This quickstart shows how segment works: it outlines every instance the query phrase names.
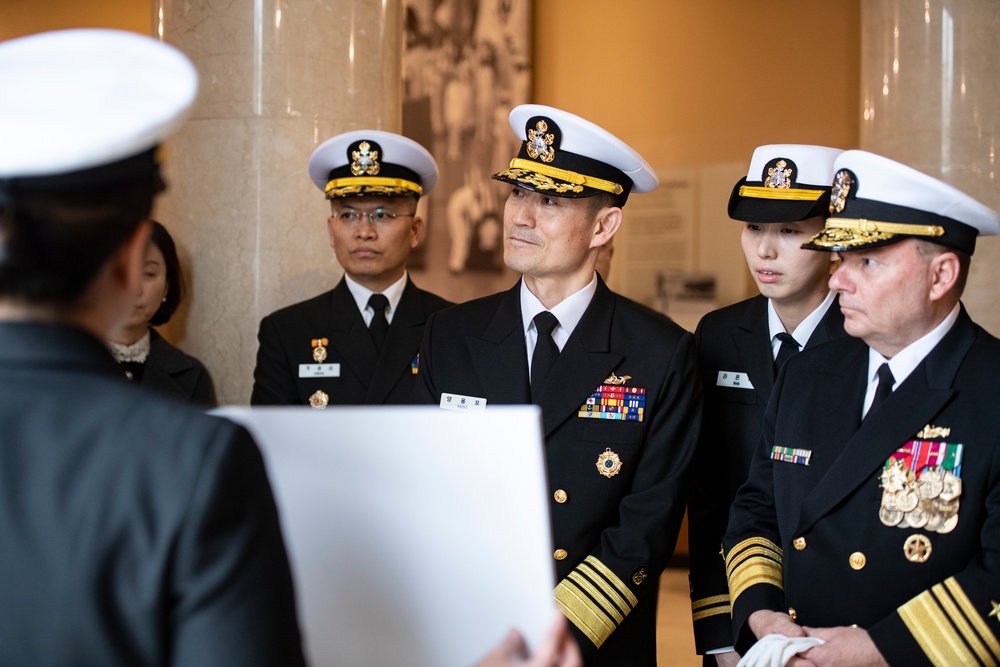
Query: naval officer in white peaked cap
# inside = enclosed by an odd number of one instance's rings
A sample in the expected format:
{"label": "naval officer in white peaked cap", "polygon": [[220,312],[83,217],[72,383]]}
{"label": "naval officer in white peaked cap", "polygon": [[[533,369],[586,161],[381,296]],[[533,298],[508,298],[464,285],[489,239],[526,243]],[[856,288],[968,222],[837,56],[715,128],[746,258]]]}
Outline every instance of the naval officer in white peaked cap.
{"label": "naval officer in white peaked cap", "polygon": [[196,98],[196,70],[181,52],[146,36],[107,30],[76,30],[42,34],[0,43],[0,333],[0,534],[0,665],[303,665],[290,572],[262,458],[246,430],[127,382],[102,342],[131,316],[152,228],[147,220],[155,195],[163,189],[157,147],[180,123]]}
{"label": "naval officer in white peaked cap", "polygon": [[848,336],[791,357],[773,390],[748,479],[734,502],[724,543],[737,649],[742,652],[768,634],[817,637],[827,642],[800,653],[801,664],[902,665],[996,664],[1000,659],[1000,630],[997,618],[1000,582],[1000,422],[996,418],[995,383],[1000,371],[1000,341],[975,324],[960,301],[977,239],[1000,232],[997,213],[954,187],[890,159],[854,149],[838,155],[826,228],[804,246],[837,254],[842,261],[829,283],[838,296]]}
{"label": "naval officer in white peaked cap", "polygon": [[[542,409],[554,539],[553,564],[558,579],[554,599],[569,621],[588,665],[656,665],[656,615],[659,575],[671,555],[685,507],[684,476],[698,436],[701,394],[691,335],[665,317],[610,291],[595,270],[598,253],[622,225],[622,209],[631,193],[649,192],[658,185],[656,174],[637,152],[606,130],[571,113],[545,106],[524,104],[510,112],[511,127],[522,141],[518,155],[493,177],[511,186],[504,210],[504,262],[523,276],[510,290],[441,311],[429,320],[420,352],[421,372],[415,391],[416,400],[448,409],[456,405],[490,406],[535,403]],[[516,461],[505,474],[517,475]]]}

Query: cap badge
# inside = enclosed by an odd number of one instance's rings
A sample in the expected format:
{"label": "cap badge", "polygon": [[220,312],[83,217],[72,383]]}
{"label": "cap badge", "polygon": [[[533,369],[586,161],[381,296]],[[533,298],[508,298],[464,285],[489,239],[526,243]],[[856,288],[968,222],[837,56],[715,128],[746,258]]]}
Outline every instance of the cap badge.
{"label": "cap badge", "polygon": [[547,163],[553,162],[555,156],[555,149],[551,147],[555,139],[554,134],[548,132],[548,125],[546,121],[541,119],[536,122],[535,129],[527,129],[527,136],[526,151],[531,158]]}
{"label": "cap badge", "polygon": [[312,408],[320,410],[325,409],[329,403],[329,396],[321,390],[318,390],[309,397],[309,403]]}
{"label": "cap badge", "polygon": [[311,343],[313,348],[312,357],[318,363],[323,363],[327,357],[327,351],[325,346],[328,345],[328,338],[322,338],[320,339],[312,339]]}
{"label": "cap badge", "polygon": [[614,452],[609,448],[606,448],[606,451],[599,456],[596,465],[598,470],[601,475],[610,478],[618,474],[622,466],[622,462],[618,454]]}
{"label": "cap badge", "polygon": [[380,151],[371,149],[371,145],[366,141],[362,141],[359,145],[357,150],[352,151],[352,156],[351,171],[353,175],[358,176],[366,174],[370,176],[374,176],[378,174],[380,170],[380,165],[378,161]]}
{"label": "cap badge", "polygon": [[844,210],[846,199],[850,191],[854,181],[850,173],[846,170],[841,170],[836,173],[832,187],[829,209],[830,213],[839,213]]}
{"label": "cap badge", "polygon": [[767,170],[768,175],[764,182],[764,186],[769,188],[790,189],[792,180],[793,169],[787,166],[786,160],[781,159],[772,167]]}

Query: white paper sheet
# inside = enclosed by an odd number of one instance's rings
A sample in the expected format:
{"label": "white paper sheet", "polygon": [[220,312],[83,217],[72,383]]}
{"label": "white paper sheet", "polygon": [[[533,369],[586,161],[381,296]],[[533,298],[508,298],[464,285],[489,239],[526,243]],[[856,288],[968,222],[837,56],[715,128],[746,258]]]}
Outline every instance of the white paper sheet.
{"label": "white paper sheet", "polygon": [[492,407],[484,412],[462,413],[416,406],[335,408],[319,411],[302,408],[223,408],[215,412],[243,424],[252,432],[264,455],[277,502],[296,587],[298,610],[308,659],[313,667],[430,667],[469,666],[499,642],[510,627],[521,629],[531,647],[537,644],[555,616],[552,594],[554,577],[539,409],[532,406]]}

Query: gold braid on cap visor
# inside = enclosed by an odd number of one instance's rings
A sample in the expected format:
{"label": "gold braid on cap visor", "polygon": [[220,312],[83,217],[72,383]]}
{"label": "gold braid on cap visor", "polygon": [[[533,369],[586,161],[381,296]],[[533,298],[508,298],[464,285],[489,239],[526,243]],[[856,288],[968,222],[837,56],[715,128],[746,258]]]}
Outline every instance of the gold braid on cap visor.
{"label": "gold braid on cap visor", "polygon": [[805,201],[816,201],[826,192],[825,190],[797,189],[793,188],[787,189],[772,188],[756,186],[740,186],[739,196],[743,197],[767,199],[780,200]]}
{"label": "gold braid on cap visor", "polygon": [[517,158],[513,158],[510,164],[510,169],[523,169],[571,183],[584,186],[618,195],[624,191],[623,186],[614,182],[543,164],[534,161]]}
{"label": "gold braid on cap visor", "polygon": [[395,190],[401,190],[413,192],[419,196],[422,195],[422,186],[412,181],[400,178],[382,177],[357,177],[352,176],[330,180],[323,191],[329,196],[337,190],[343,188],[352,188],[359,192],[361,187],[368,187],[383,188],[388,191]]}
{"label": "gold braid on cap visor", "polygon": [[864,232],[913,235],[918,236],[939,237],[945,234],[943,227],[931,225],[923,225],[875,221],[864,219],[840,218],[827,218],[824,229],[840,229]]}

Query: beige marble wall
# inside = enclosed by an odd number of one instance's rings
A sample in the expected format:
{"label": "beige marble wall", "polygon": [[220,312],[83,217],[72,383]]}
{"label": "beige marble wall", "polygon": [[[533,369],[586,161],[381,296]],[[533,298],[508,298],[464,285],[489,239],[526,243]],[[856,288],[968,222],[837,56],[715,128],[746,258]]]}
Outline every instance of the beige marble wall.
{"label": "beige marble wall", "polygon": [[[993,0],[870,0],[862,3],[861,147],[900,161],[950,183],[992,207],[1000,210],[1000,175],[997,164],[1000,135],[1000,3]],[[973,318],[997,336],[1000,330],[1000,237],[979,239],[964,300]]]}
{"label": "beige marble wall", "polygon": [[402,10],[400,0],[256,0],[153,0],[153,32],[190,55],[201,72],[201,90],[196,109],[179,134],[167,144],[166,174],[170,191],[159,201],[154,215],[180,238],[190,296],[185,310],[172,320],[166,334],[208,365],[221,403],[248,403],[257,346],[256,333],[260,318],[276,309],[330,289],[342,274],[329,247],[325,221],[329,206],[308,177],[307,162],[314,147],[334,134],[363,127],[400,131],[401,123]]}

